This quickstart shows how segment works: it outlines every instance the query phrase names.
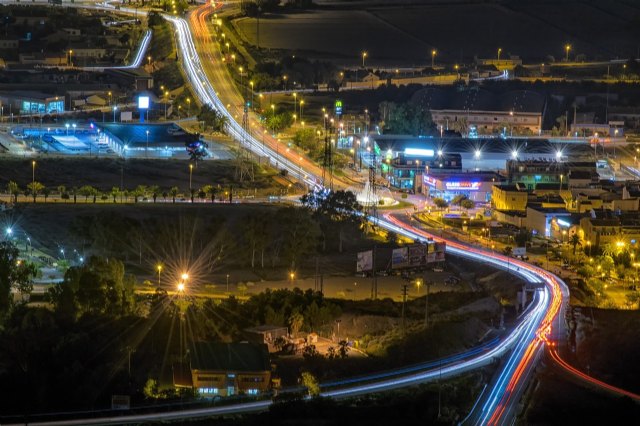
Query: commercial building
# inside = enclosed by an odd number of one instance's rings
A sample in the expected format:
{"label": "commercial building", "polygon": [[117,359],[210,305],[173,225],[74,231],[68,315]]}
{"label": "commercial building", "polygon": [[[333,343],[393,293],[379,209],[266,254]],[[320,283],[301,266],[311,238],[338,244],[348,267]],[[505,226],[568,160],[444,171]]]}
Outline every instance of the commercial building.
{"label": "commercial building", "polygon": [[526,228],[535,234],[543,237],[556,239],[562,241],[563,238],[567,238],[577,221],[573,218],[570,212],[563,208],[554,208],[544,207],[540,204],[533,204],[527,205],[525,224]]}
{"label": "commercial building", "polygon": [[[507,161],[507,175],[509,183],[513,184],[518,183],[523,184],[527,190],[537,190],[541,185],[548,184],[557,186],[559,190],[567,189],[573,186],[587,186],[591,183],[596,183],[598,179],[595,162],[589,161],[571,161],[573,162],[550,160],[549,159],[525,160],[515,159]],[[575,179],[572,183],[571,177],[575,175]]]}
{"label": "commercial building", "polygon": [[464,135],[471,134],[501,134],[505,136],[518,135],[539,135],[542,130],[542,124],[546,106],[546,97],[535,92],[524,90],[512,91],[501,94],[496,94],[476,86],[463,89],[457,88],[446,89],[429,87],[416,92],[410,101],[430,111],[434,123],[445,129],[455,129]]}
{"label": "commercial building", "polygon": [[2,116],[9,115],[12,113],[29,114],[48,114],[57,113],[65,111],[65,97],[61,96],[32,91],[13,91],[0,93],[0,105],[2,105]]}
{"label": "commercial building", "polygon": [[508,185],[496,185],[493,187],[491,200],[494,209],[502,211],[515,211],[522,212],[526,211],[529,195],[523,186],[518,184],[512,184]]}
{"label": "commercial building", "polygon": [[430,173],[423,174],[422,181],[423,183],[422,192],[428,196],[442,198],[449,201],[459,195],[463,195],[476,202],[483,203],[491,201],[494,185],[498,185],[505,179],[500,175],[493,172],[450,173]]}
{"label": "commercial building", "polygon": [[277,350],[276,345],[276,340],[282,338],[288,337],[289,333],[287,327],[268,325],[262,325],[254,327],[248,328],[244,330],[244,334],[249,342],[259,344],[263,344],[267,345],[269,352],[273,352]]}
{"label": "commercial building", "polygon": [[230,396],[239,394],[256,395],[263,393],[270,388],[271,380],[271,368],[267,346],[263,344],[241,343],[194,343],[190,350],[190,362],[186,364],[173,364],[173,379],[175,387],[190,387],[197,391],[203,397],[223,396]]}
{"label": "commercial building", "polygon": [[173,124],[152,124],[142,123],[138,124],[110,123],[97,123],[96,125],[101,131],[106,142],[111,149],[124,156],[131,156],[151,154],[155,156],[173,156],[177,154],[186,154],[187,145],[194,143],[199,143],[199,135],[187,133]]}

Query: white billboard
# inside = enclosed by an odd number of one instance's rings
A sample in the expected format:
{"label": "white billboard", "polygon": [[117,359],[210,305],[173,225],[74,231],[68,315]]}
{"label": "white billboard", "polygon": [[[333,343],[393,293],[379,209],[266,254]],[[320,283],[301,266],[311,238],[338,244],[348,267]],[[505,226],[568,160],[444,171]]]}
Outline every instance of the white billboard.
{"label": "white billboard", "polygon": [[133,118],[132,113],[131,111],[122,111],[120,115],[120,121],[124,122],[128,121],[132,121]]}
{"label": "white billboard", "polygon": [[515,256],[525,256],[526,254],[526,247],[514,247],[512,250],[512,254]]}
{"label": "white billboard", "polygon": [[357,272],[361,272],[370,271],[373,269],[373,250],[361,252],[357,253]]}
{"label": "white billboard", "polygon": [[148,109],[149,107],[150,100],[148,96],[139,96],[138,101],[138,108],[141,109]]}

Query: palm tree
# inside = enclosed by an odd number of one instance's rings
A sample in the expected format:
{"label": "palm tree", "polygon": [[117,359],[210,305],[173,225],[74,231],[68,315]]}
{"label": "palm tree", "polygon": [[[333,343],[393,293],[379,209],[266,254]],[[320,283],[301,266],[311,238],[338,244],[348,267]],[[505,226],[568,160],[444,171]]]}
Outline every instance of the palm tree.
{"label": "palm tree", "polygon": [[14,203],[17,203],[18,199],[18,194],[19,194],[21,190],[19,186],[16,182],[12,181],[10,181],[7,186],[9,194],[14,197]]}
{"label": "palm tree", "polygon": [[117,187],[112,187],[110,194],[111,194],[114,203],[117,203],[117,197],[121,195],[121,192],[119,188]]}
{"label": "palm tree", "polygon": [[582,245],[580,239],[580,238],[577,234],[573,233],[569,239],[569,244],[572,245],[573,249],[573,254],[574,256],[576,252],[576,248],[579,244],[580,246]]}
{"label": "palm tree", "polygon": [[33,201],[35,204],[38,193],[44,189],[44,185],[41,183],[37,181],[33,181],[26,186],[33,197]]}
{"label": "palm tree", "polygon": [[142,197],[144,198],[148,192],[148,188],[144,185],[138,185],[135,189],[133,194],[134,196],[134,202],[137,203],[138,201],[138,197]]}
{"label": "palm tree", "polygon": [[179,191],[178,187],[175,186],[170,188],[169,192],[172,197],[172,202],[175,203],[177,195],[178,195]]}
{"label": "palm tree", "polygon": [[212,202],[214,201],[213,197],[214,191],[214,189],[212,185],[206,185],[202,187],[200,191],[204,193],[207,196],[212,195]]}
{"label": "palm tree", "polygon": [[153,202],[156,203],[157,198],[160,193],[160,189],[159,186],[155,185],[152,185],[148,187],[148,191],[152,196]]}
{"label": "palm tree", "polygon": [[65,199],[64,195],[65,195],[67,191],[66,190],[66,186],[64,185],[59,185],[58,187],[57,185],[57,190],[61,199]]}

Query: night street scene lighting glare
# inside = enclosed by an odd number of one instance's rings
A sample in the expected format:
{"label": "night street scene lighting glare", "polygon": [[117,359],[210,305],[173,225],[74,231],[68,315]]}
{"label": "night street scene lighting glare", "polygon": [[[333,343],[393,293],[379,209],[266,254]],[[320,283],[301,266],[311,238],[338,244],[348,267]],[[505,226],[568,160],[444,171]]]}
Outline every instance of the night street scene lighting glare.
{"label": "night street scene lighting glare", "polygon": [[640,94],[639,1],[438,1],[345,1],[275,0],[167,2],[5,0],[0,53],[0,381],[7,390],[0,399],[0,425],[66,425],[194,423],[211,424],[391,424],[441,424],[501,426],[516,424],[630,424],[640,416],[640,350],[637,339],[640,315]]}

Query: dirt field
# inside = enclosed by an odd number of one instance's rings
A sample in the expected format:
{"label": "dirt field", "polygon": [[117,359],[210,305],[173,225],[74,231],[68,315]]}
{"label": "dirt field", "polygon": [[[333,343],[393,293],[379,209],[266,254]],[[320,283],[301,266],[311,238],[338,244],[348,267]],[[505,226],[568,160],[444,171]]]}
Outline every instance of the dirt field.
{"label": "dirt field", "polygon": [[[361,61],[361,51],[370,52],[366,62],[372,66],[391,65],[430,65],[430,51],[434,48],[439,51],[435,61],[456,62],[470,62],[473,57],[495,57],[498,46],[502,48],[502,57],[507,58],[510,54],[518,55],[527,61],[544,60],[550,54],[558,61],[564,57],[564,47],[568,42],[573,46],[570,55],[585,54],[588,59],[619,57],[635,57],[638,47],[636,30],[632,20],[640,14],[640,3],[620,0],[607,0],[595,2],[577,1],[528,2],[512,0],[511,1],[461,2],[446,5],[435,2],[414,2],[410,6],[364,4],[356,6],[343,2],[341,10],[334,2],[332,10],[318,10],[282,15],[266,15],[260,20],[261,46],[266,48],[296,50],[307,56],[319,58],[332,58],[341,64],[356,65]],[[247,41],[255,46],[256,26],[255,20],[243,18],[236,21],[236,26]],[[352,10],[347,7],[359,7],[363,10]]]}
{"label": "dirt field", "polygon": [[[88,158],[37,158],[35,172],[35,180],[55,189],[59,185],[64,185],[68,188],[90,185],[102,191],[110,191],[112,187],[118,187],[122,184],[125,189],[132,189],[139,185],[157,185],[164,190],[176,185],[181,191],[188,193],[190,173],[188,160],[153,160],[108,158],[104,159]],[[201,161],[192,171],[192,186],[197,189],[207,184],[228,186],[235,181],[235,163],[230,161]],[[25,159],[5,157],[0,159],[0,192],[5,193],[7,183],[11,180],[16,182],[23,188],[33,179],[31,159]],[[239,187],[264,190],[277,186],[272,172],[256,169],[256,182],[246,182],[242,185],[235,184],[235,188]]]}

